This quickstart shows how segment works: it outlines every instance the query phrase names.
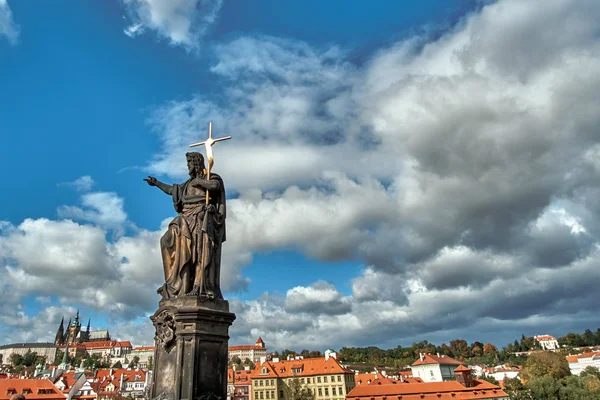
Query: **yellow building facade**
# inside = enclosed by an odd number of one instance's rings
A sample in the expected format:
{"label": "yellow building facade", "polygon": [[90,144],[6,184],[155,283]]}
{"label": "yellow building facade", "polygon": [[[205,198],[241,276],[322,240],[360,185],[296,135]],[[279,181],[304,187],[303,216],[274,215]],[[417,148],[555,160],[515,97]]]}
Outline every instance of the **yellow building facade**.
{"label": "yellow building facade", "polygon": [[309,389],[314,395],[316,400],[344,400],[348,392],[353,389],[355,385],[353,372],[341,366],[333,354],[322,358],[297,359],[281,361],[267,361],[256,367],[251,376],[252,384],[252,400],[285,400],[286,388],[291,385],[293,380],[297,379],[301,387]]}

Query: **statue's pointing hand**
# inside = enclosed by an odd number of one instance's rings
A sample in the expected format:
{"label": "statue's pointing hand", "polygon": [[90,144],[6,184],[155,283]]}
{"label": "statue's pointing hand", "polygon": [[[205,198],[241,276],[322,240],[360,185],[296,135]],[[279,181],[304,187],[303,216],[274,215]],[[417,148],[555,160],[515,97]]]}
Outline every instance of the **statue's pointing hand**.
{"label": "statue's pointing hand", "polygon": [[156,186],[157,182],[157,180],[156,178],[152,176],[148,176],[148,178],[144,178],[143,180],[147,182],[150,186]]}

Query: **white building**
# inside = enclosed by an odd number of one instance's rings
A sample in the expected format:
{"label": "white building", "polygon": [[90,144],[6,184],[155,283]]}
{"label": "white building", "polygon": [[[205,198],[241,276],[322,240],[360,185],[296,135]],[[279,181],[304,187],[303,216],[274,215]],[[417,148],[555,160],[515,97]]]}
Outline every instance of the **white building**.
{"label": "white building", "polygon": [[252,362],[256,363],[260,362],[261,358],[266,358],[267,354],[266,346],[263,340],[259,337],[255,345],[229,346],[228,350],[228,354],[229,360],[233,359],[234,357],[238,357],[243,363],[246,359],[250,359]]}
{"label": "white building", "polygon": [[52,363],[55,361],[57,353],[57,349],[54,343],[15,343],[0,346],[0,365],[5,364],[10,364],[10,355],[15,354],[23,356],[29,352],[35,352],[38,356],[45,357],[47,363]]}
{"label": "white building", "polygon": [[522,368],[508,365],[498,365],[491,368],[485,368],[485,376],[494,378],[498,381],[502,381],[506,379],[510,379],[519,377]]}
{"label": "white building", "polygon": [[148,368],[148,363],[150,360],[150,358],[154,356],[155,346],[141,346],[139,347],[135,347],[127,357],[130,360],[137,356],[139,358],[139,362],[138,366],[141,368]]}
{"label": "white building", "polygon": [[454,379],[455,376],[454,371],[458,366],[467,364],[447,356],[442,355],[420,354],[419,360],[412,364],[411,367],[413,377],[421,378],[425,382],[439,382]]}
{"label": "white building", "polygon": [[580,375],[582,371],[589,367],[594,367],[600,369],[600,352],[590,352],[577,355],[569,356],[566,357],[569,364],[569,367],[573,375]]}
{"label": "white building", "polygon": [[534,339],[539,343],[543,350],[558,350],[560,347],[558,342],[556,338],[550,335],[545,334],[547,335],[542,335],[534,336]]}

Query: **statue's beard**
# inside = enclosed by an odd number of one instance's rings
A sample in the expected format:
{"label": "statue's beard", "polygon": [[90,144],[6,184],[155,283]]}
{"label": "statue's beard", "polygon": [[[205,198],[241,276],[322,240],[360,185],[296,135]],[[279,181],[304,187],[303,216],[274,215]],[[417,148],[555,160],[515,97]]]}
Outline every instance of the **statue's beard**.
{"label": "statue's beard", "polygon": [[191,178],[201,177],[204,175],[202,174],[203,168],[200,166],[194,166],[193,168],[189,170],[189,174]]}

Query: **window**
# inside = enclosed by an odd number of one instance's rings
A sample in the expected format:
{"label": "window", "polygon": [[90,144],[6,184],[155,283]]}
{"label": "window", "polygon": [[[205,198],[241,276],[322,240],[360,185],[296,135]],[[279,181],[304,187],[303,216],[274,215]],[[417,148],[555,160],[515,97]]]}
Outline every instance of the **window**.
{"label": "window", "polygon": [[311,383],[311,379],[309,376],[307,379],[307,383],[311,384],[309,383]]}
{"label": "window", "polygon": [[343,395],[343,389],[341,385],[338,389],[339,389],[339,394],[342,395]]}
{"label": "window", "polygon": [[276,385],[275,384],[274,380],[271,380],[271,384],[270,382],[271,386],[272,386]]}
{"label": "window", "polygon": [[327,376],[323,377],[323,382],[326,383],[328,382]]}
{"label": "window", "polygon": [[280,398],[283,398],[284,396],[283,390],[280,390],[279,393]]}
{"label": "window", "polygon": [[300,383],[302,384],[306,383],[304,381],[304,378],[300,378]]}
{"label": "window", "polygon": [[317,377],[317,383],[321,383],[321,377]]}
{"label": "window", "polygon": [[337,382],[341,382],[341,376],[337,376]]}
{"label": "window", "polygon": [[322,388],[318,388],[318,395],[321,396],[322,396]]}
{"label": "window", "polygon": [[326,386],[324,389],[325,396],[329,396],[329,390]]}
{"label": "window", "polygon": [[266,399],[270,399],[270,391],[267,390],[266,393]]}
{"label": "window", "polygon": [[334,395],[334,397],[337,393],[336,392],[336,388],[334,387],[332,387],[332,395]]}
{"label": "window", "polygon": [[275,391],[273,390],[271,390],[271,396],[274,400],[275,398]]}

